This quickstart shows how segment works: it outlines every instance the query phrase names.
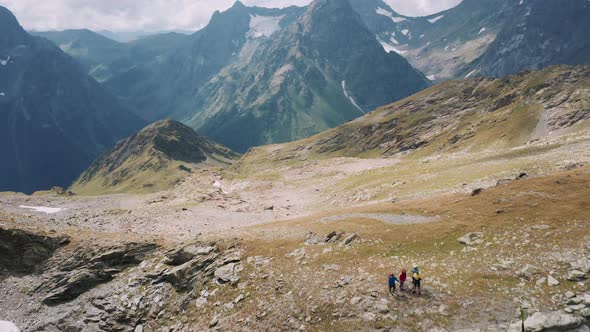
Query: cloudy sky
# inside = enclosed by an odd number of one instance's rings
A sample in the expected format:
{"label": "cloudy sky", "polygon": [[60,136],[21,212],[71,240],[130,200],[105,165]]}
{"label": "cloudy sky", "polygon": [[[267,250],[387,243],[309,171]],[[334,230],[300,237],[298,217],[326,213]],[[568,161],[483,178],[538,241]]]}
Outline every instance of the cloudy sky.
{"label": "cloudy sky", "polygon": [[[197,30],[205,25],[214,11],[227,9],[233,4],[234,0],[40,0],[0,0],[0,5],[6,6],[14,13],[25,28],[31,30],[60,30],[72,28],[88,28],[92,30],[130,31]],[[451,7],[462,0],[384,0],[402,14],[413,16],[426,15]],[[306,5],[311,0],[243,0],[244,4],[268,7],[280,7],[290,5]]]}

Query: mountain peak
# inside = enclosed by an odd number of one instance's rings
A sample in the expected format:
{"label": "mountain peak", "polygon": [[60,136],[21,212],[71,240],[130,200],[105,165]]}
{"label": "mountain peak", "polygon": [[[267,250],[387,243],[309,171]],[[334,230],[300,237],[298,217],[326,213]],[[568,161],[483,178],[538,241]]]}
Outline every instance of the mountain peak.
{"label": "mountain peak", "polygon": [[20,26],[16,18],[12,12],[7,8],[2,6],[0,6],[0,21],[4,24],[11,24],[14,26]]}
{"label": "mountain peak", "polygon": [[11,11],[5,7],[0,6],[0,31],[3,33],[0,33],[0,49],[7,47],[11,47],[26,40],[28,36],[24,29],[20,25],[17,19]]}
{"label": "mountain peak", "polygon": [[191,172],[191,167],[202,164],[211,165],[226,165],[239,156],[235,152],[198,134],[189,127],[177,121],[166,119],[149,125],[132,136],[119,142],[113,149],[95,161],[80,177],[72,187],[75,192],[88,194],[111,193],[123,191],[147,191],[167,189]]}
{"label": "mountain peak", "polygon": [[238,8],[248,8],[240,1],[239,0],[235,1],[235,2],[231,8],[235,9]]}

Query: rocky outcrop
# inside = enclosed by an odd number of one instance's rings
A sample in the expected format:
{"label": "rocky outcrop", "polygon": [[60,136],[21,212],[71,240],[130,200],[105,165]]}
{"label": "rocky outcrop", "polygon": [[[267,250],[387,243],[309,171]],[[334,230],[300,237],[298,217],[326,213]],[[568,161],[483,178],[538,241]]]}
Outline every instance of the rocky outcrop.
{"label": "rocky outcrop", "polygon": [[0,274],[5,273],[11,274],[16,273],[26,274],[27,273],[38,272],[41,268],[42,264],[48,260],[57,248],[68,243],[70,239],[66,236],[62,236],[52,237],[24,230],[16,229],[6,229],[0,228]]}
{"label": "rocky outcrop", "polygon": [[214,279],[219,284],[230,283],[235,286],[239,280],[238,274],[242,269],[241,256],[243,255],[239,249],[234,248],[222,251],[217,243],[213,242],[204,243],[202,242],[196,242],[168,252],[164,261],[167,264],[171,266],[162,271],[157,281],[170,283],[175,288],[179,291],[186,291],[198,286],[201,286]]}
{"label": "rocky outcrop", "polygon": [[78,251],[68,259],[62,263],[57,263],[59,267],[52,273],[46,282],[43,282],[39,289],[49,289],[48,293],[42,300],[44,304],[51,305],[55,305],[75,299],[80,295],[100,284],[110,281],[127,267],[139,264],[151,253],[158,247],[154,244],[148,244],[129,243],[114,247],[101,248],[99,247]]}
{"label": "rocky outcrop", "polygon": [[[92,239],[56,252],[44,265],[44,274],[37,279],[39,285],[28,290],[33,302],[38,301],[34,310],[38,318],[21,327],[28,331],[155,331],[163,318],[179,315],[190,305],[207,306],[207,299],[213,300],[221,288],[237,286],[240,281],[240,273],[243,269],[242,250],[236,243],[193,241],[164,249],[153,242],[108,242]],[[230,303],[229,307],[237,306],[247,295],[241,295]]]}

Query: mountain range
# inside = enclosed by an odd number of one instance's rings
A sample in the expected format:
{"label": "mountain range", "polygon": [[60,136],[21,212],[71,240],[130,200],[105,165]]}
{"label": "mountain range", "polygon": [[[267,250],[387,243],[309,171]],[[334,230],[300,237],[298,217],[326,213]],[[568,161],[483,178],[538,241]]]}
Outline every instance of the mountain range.
{"label": "mountain range", "polygon": [[[355,118],[379,105],[401,99],[429,86],[430,82],[399,55],[385,51],[347,1],[329,0],[317,0],[306,8],[296,7],[273,9],[246,6],[238,1],[228,11],[215,13],[206,27],[192,35],[166,34],[149,37],[127,44],[116,43],[109,46],[106,53],[104,46],[91,47],[84,31],[66,32],[72,35],[68,40],[53,33],[44,35],[87,65],[88,70],[137,114],[149,121],[170,117],[182,121],[218,141],[238,151],[245,151],[252,146],[298,139],[330,128]],[[113,49],[119,49],[120,57],[112,59],[109,52]]]}
{"label": "mountain range", "polygon": [[589,40],[584,36],[589,27],[590,2],[581,0],[562,2],[555,0],[465,0],[454,8],[426,17],[401,16],[383,0],[315,0],[308,6],[277,9],[249,7],[238,1],[228,10],[214,13],[208,25],[194,34],[161,33],[122,43],[86,29],[34,33],[35,37],[26,33],[7,9],[3,8],[0,22],[5,32],[0,40],[0,98],[3,142],[2,151],[12,161],[3,165],[1,189],[29,192],[57,185],[67,186],[100,154],[148,123],[168,118],[176,119],[234,151],[245,152],[254,146],[298,140],[349,122],[383,105],[400,100],[430,87],[433,83],[459,78],[500,77],[530,69],[540,69],[553,64],[584,64],[590,61]]}
{"label": "mountain range", "polygon": [[273,9],[246,6],[238,1],[226,12],[216,12],[207,26],[191,35],[169,33],[150,36],[128,43],[106,42],[102,36],[88,36],[89,30],[42,33],[84,64],[88,71],[138,115],[149,121],[170,117],[181,121],[234,149],[244,152],[252,146],[295,140],[323,131],[355,118],[378,106],[401,99],[429,86],[428,80],[438,82],[456,78],[486,76],[499,77],[529,69],[540,69],[552,64],[581,64],[589,62],[588,39],[583,36],[588,27],[589,2],[581,0],[572,0],[563,5],[557,0],[526,1],[504,0],[465,0],[454,8],[425,17],[410,17],[399,14],[383,0],[317,0],[308,6]]}
{"label": "mountain range", "polygon": [[540,69],[553,64],[568,64],[572,65],[588,63],[590,59],[588,50],[589,42],[585,35],[589,28],[590,2],[582,0],[562,1],[554,0],[465,0],[455,7],[445,11],[425,17],[414,18],[401,15],[381,0],[350,0],[369,27],[376,35],[385,48],[403,55],[413,66],[423,72],[430,79],[437,82],[451,79],[476,76],[486,76],[499,77],[520,72],[529,69]]}
{"label": "mountain range", "polygon": [[25,32],[12,13],[4,7],[0,7],[0,91],[0,155],[3,161],[0,165],[0,190],[10,190],[28,193],[57,186],[67,186],[103,151],[109,148],[120,139],[129,135],[144,125],[144,121],[127,110],[103,87],[88,75],[73,58],[63,52],[46,39],[32,36]]}

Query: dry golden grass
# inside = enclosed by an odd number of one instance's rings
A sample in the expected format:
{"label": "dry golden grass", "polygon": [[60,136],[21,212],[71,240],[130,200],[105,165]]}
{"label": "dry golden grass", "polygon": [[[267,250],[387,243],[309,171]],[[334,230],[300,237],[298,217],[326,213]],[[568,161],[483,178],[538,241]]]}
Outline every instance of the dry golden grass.
{"label": "dry golden grass", "polygon": [[[569,290],[580,291],[580,285],[563,280],[565,266],[546,267],[543,257],[556,250],[580,249],[590,237],[590,167],[516,181],[490,189],[475,197],[461,194],[446,195],[424,199],[382,204],[332,211],[294,220],[254,226],[248,229],[243,241],[248,256],[265,256],[273,258],[268,278],[254,278],[246,290],[252,298],[281,302],[288,298],[291,305],[308,314],[312,304],[319,307],[313,315],[324,319],[311,326],[311,330],[351,330],[366,327],[360,319],[336,320],[332,315],[333,311],[349,306],[348,299],[376,288],[384,295],[385,276],[392,271],[420,263],[425,273],[425,287],[442,298],[435,300],[446,305],[445,315],[429,314],[421,318],[437,326],[457,326],[456,318],[494,321],[500,315],[510,315],[515,308],[514,297],[524,300],[534,298],[542,306],[551,307],[555,305],[551,297]],[[440,217],[436,222],[417,225],[390,225],[370,219],[352,219],[327,223],[318,222],[325,216],[346,214],[347,213],[417,214]],[[306,233],[311,231],[323,236],[333,230],[359,233],[361,239],[348,250],[334,245],[331,252],[323,253],[325,245],[305,246],[302,241]],[[346,301],[338,305],[324,301],[319,295],[326,292],[325,285],[333,286],[333,280],[344,275],[359,277],[359,268],[366,272],[367,278],[343,289]],[[559,287],[535,286],[536,278],[524,282],[515,274],[525,264],[539,265],[542,271],[540,277],[552,271],[562,282]],[[471,231],[484,232],[484,242],[477,251],[463,253],[457,238]],[[396,326],[408,330],[420,330],[424,326],[414,325],[412,319],[401,322],[379,321],[373,326]],[[489,267],[500,260],[513,257],[515,261],[514,267],[507,271],[492,271]],[[284,255],[298,248],[305,248],[308,256],[304,264],[297,264],[294,259]],[[420,299],[398,305],[400,310],[430,305],[433,300]],[[322,266],[335,263],[341,267],[338,272],[324,272]],[[282,292],[273,292],[279,274],[284,281]],[[240,317],[252,315],[252,306],[244,305]],[[530,227],[539,224],[548,225],[548,230],[535,230]],[[466,301],[474,301],[474,305],[466,308],[460,305]],[[492,312],[481,313],[481,306],[488,306]],[[318,273],[326,275],[326,280],[317,280]],[[277,317],[283,317],[286,313],[276,312]],[[245,275],[256,271],[252,266]],[[231,296],[240,293],[233,290]],[[266,324],[277,324],[276,320]]]}

